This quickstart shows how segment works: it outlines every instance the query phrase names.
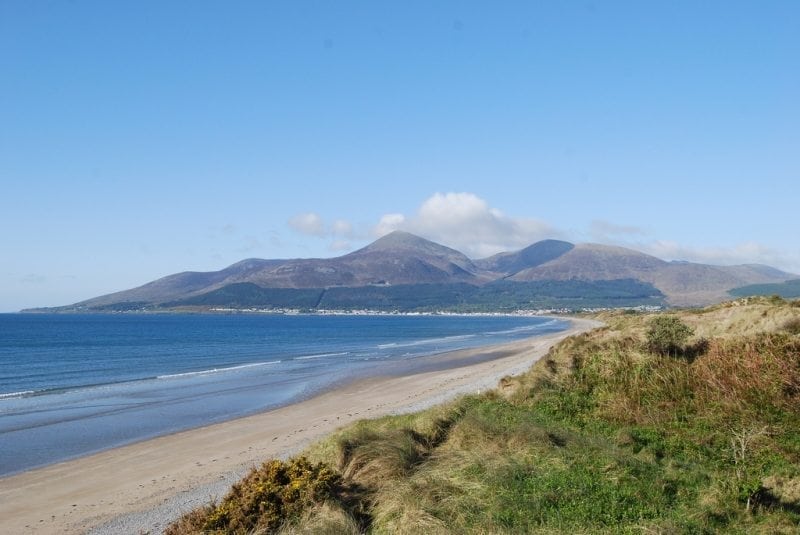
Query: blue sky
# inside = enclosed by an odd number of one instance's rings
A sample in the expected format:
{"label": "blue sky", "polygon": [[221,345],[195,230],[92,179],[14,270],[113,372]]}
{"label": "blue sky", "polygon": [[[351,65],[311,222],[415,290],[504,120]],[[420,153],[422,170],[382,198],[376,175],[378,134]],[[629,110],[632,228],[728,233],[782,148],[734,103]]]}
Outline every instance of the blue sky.
{"label": "blue sky", "polygon": [[546,237],[627,245],[664,258],[720,263],[761,262],[800,273],[800,30],[800,2],[620,2],[136,2],[4,0],[0,6],[0,311],[65,304],[138,285],[180,270],[217,270],[243,258],[324,257],[345,253],[399,227],[478,256],[518,248]]}

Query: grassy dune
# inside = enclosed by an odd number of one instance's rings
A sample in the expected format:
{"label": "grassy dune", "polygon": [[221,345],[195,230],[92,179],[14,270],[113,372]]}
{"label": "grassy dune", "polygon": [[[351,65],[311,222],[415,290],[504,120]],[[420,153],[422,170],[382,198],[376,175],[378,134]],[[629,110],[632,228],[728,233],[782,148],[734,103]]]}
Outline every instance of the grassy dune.
{"label": "grassy dune", "polygon": [[504,379],[496,391],[469,397],[417,414],[359,422],[314,445],[303,456],[284,463],[270,462],[249,476],[221,502],[186,515],[169,533],[217,532],[350,533],[797,533],[800,528],[800,305],[772,298],[743,299],[702,310],[673,313],[695,334],[671,353],[654,352],[648,338],[654,315],[610,313],[601,316],[607,327],[563,341],[525,375]]}

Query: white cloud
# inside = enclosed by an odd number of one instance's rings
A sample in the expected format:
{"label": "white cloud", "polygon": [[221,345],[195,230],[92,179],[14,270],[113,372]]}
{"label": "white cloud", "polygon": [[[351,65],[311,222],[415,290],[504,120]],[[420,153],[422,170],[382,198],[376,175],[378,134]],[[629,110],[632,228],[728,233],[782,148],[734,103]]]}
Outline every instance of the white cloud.
{"label": "white cloud", "polygon": [[795,271],[800,270],[800,255],[796,254],[793,255],[752,241],[741,243],[729,248],[715,247],[690,247],[684,246],[674,241],[664,240],[657,240],[649,243],[641,244],[638,248],[642,251],[667,260],[683,260],[718,265],[730,265],[758,263]]}
{"label": "white cloud", "polygon": [[765,264],[796,273],[800,271],[800,251],[790,252],[779,250],[754,242],[745,242],[729,248],[715,247],[688,247],[673,241],[656,239],[651,229],[604,220],[592,220],[584,231],[576,230],[566,232],[538,219],[507,215],[477,195],[467,192],[434,193],[422,202],[415,214],[385,213],[370,230],[355,226],[345,219],[338,219],[328,224],[318,213],[310,212],[298,214],[289,220],[289,226],[299,233],[327,240],[327,249],[336,253],[346,253],[370,239],[382,236],[396,230],[404,230],[459,250],[473,258],[482,258],[501,252],[518,250],[543,239],[554,238],[577,242],[588,241],[631,248],[668,260],[681,260],[720,265],[751,263]]}
{"label": "white cloud", "polygon": [[382,236],[394,231],[402,228],[406,221],[404,214],[393,213],[383,215],[374,230],[373,234],[378,237]]}
{"label": "white cloud", "polygon": [[483,199],[472,193],[464,192],[451,192],[447,193],[436,193],[424,201],[414,216],[407,217],[402,214],[385,214],[373,230],[376,236],[384,235],[394,230],[403,230],[413,233],[454,248],[474,258],[479,258],[505,251],[520,249],[542,239],[560,236],[562,233],[544,222],[531,218],[512,217],[491,206]]}
{"label": "white cloud", "polygon": [[324,237],[326,233],[324,224],[322,219],[318,214],[311,212],[298,214],[289,219],[288,223],[291,228],[302,234],[320,237]]}
{"label": "white cloud", "polygon": [[688,246],[673,240],[656,239],[651,232],[641,227],[626,225],[595,219],[583,235],[598,243],[626,247],[652,255],[665,260],[675,260],[718,265],[763,264],[794,273],[800,272],[800,252],[793,253],[776,249],[754,241],[743,242],[729,247],[709,246]]}
{"label": "white cloud", "polygon": [[357,231],[349,221],[342,219],[338,219],[329,224],[325,222],[321,216],[313,212],[307,212],[296,215],[289,219],[288,223],[291,228],[299,233],[319,238],[331,239],[335,240],[330,244],[329,248],[336,251],[341,250],[349,240],[356,239],[362,239],[366,237],[365,233]]}
{"label": "white cloud", "polygon": [[347,221],[339,219],[335,221],[330,227],[330,233],[335,236],[349,237],[353,236],[353,227],[351,223]]}
{"label": "white cloud", "polygon": [[590,222],[589,233],[592,240],[603,243],[615,240],[622,236],[628,236],[645,235],[646,233],[642,228],[630,225],[622,225],[604,220],[594,220]]}

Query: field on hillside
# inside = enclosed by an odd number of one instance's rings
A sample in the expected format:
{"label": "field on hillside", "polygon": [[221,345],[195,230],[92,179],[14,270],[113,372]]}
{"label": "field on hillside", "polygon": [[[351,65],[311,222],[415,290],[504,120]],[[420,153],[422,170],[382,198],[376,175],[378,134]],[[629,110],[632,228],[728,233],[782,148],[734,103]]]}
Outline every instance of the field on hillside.
{"label": "field on hillside", "polygon": [[364,421],[343,429],[288,462],[272,461],[252,473],[220,502],[192,512],[173,525],[167,533],[363,533],[797,533],[800,528],[800,303],[773,298],[746,298],[705,309],[656,314],[613,312],[598,316],[607,326],[563,341],[525,375],[504,379],[496,390],[411,415]]}

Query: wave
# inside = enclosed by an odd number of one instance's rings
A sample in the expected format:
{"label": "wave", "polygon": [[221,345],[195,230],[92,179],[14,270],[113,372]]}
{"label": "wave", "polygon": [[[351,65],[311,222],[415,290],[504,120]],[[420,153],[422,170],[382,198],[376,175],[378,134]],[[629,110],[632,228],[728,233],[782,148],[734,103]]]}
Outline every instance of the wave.
{"label": "wave", "polygon": [[385,349],[411,347],[439,343],[470,339],[479,336],[476,334],[468,334],[464,335],[456,335],[437,338],[426,339],[409,342],[398,343],[398,342],[393,343],[379,344],[377,349]]}
{"label": "wave", "polygon": [[295,356],[294,360],[306,360],[322,358],[326,357],[339,356],[343,356],[348,354],[350,352],[337,352],[335,353],[326,353],[309,355],[296,357]]}
{"label": "wave", "polygon": [[489,331],[484,334],[488,335],[502,335],[519,333],[524,332],[534,332],[546,327],[556,324],[561,320],[555,319],[533,325],[520,326],[506,330],[494,331]]}
{"label": "wave", "polygon": [[64,394],[73,392],[84,391],[103,390],[116,387],[122,385],[152,380],[156,377],[144,377],[133,379],[89,384],[67,385],[12,393],[0,394],[0,401],[43,396]]}
{"label": "wave", "polygon": [[0,393],[0,400],[5,399],[11,399],[24,397],[29,396],[36,393],[36,391],[30,390],[25,391],[6,393]]}
{"label": "wave", "polygon": [[277,364],[283,362],[280,360],[276,360],[274,361],[270,361],[246,364],[221,368],[215,368],[204,370],[180,373],[160,375],[155,378],[161,380],[164,379],[169,379],[208,375],[255,367]]}
{"label": "wave", "polygon": [[394,342],[377,345],[377,348],[383,350],[387,349],[402,348],[434,344],[439,343],[447,343],[456,341],[465,340],[481,336],[510,335],[529,332],[534,333],[563,321],[556,318],[544,322],[531,325],[524,325],[505,330],[481,332],[474,334],[457,335],[406,342]]}
{"label": "wave", "polygon": [[29,390],[7,393],[0,393],[0,401],[57,394],[63,394],[71,392],[101,390],[118,387],[122,385],[146,382],[156,380],[161,380],[210,375],[255,367],[277,364],[283,361],[280,360],[251,363],[227,367],[210,369],[188,372],[145,377],[119,381],[112,381],[101,383],[53,387],[39,390]]}

